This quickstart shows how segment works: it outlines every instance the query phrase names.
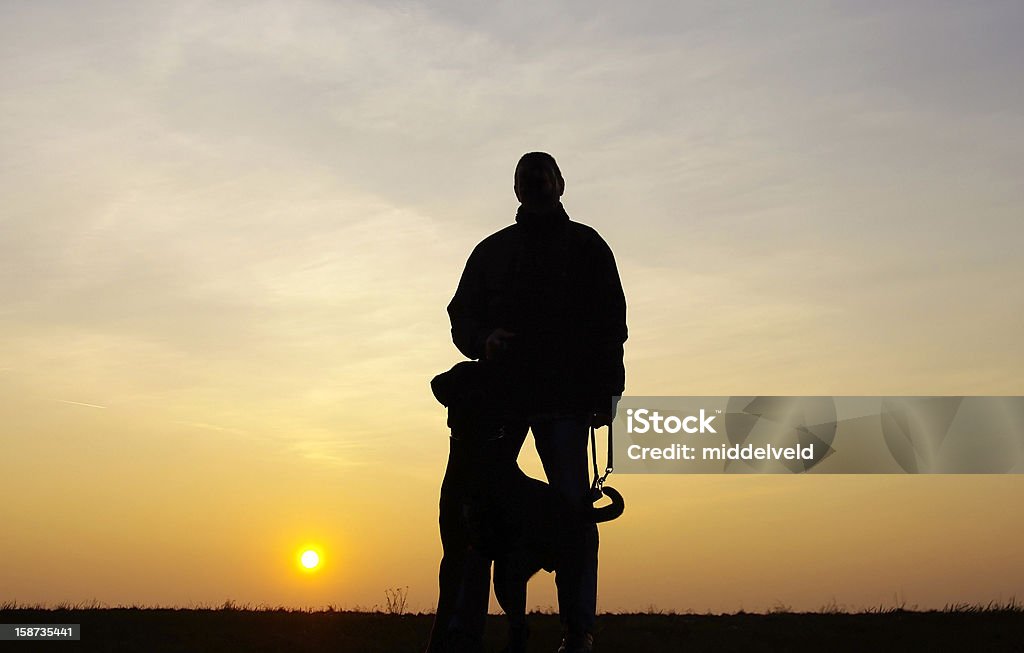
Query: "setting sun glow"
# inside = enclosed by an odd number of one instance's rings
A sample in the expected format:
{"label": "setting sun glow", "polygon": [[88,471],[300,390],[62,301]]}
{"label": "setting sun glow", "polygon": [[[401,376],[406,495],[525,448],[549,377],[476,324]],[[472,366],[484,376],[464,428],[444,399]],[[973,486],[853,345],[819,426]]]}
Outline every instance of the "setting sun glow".
{"label": "setting sun glow", "polygon": [[301,565],[307,569],[315,569],[319,564],[319,555],[314,550],[305,550],[301,556]]}
{"label": "setting sun glow", "polygon": [[[224,604],[425,614],[437,610],[442,555],[439,500],[452,446],[448,409],[434,397],[431,379],[467,359],[455,342],[448,307],[478,242],[506,228],[518,233],[514,170],[524,152],[549,151],[565,180],[562,208],[620,279],[626,303],[625,397],[951,397],[948,413],[907,421],[886,402],[889,439],[850,443],[859,462],[877,447],[891,474],[818,473],[760,474],[740,459],[724,473],[674,473],[616,469],[608,482],[625,494],[626,514],[599,526],[598,613],[713,614],[793,612],[765,623],[801,623],[797,613],[983,607],[1024,596],[1024,524],[1005,507],[1024,502],[1024,474],[902,474],[902,464],[1010,463],[1017,450],[996,433],[946,445],[910,435],[971,422],[951,411],[956,397],[1024,394],[1024,255],[1024,37],[1024,2],[719,2],[651,0],[639,12],[612,0],[588,1],[585,21],[560,3],[526,0],[517,3],[340,1],[182,2],[0,2],[0,269],[0,622],[81,621],[76,633],[95,648],[141,648],[130,615],[90,632],[85,612],[15,615],[3,606],[89,604],[180,607]],[[521,299],[530,325],[509,321],[510,359],[542,353],[564,361],[596,343],[602,297],[567,296],[555,316],[539,310],[561,298],[561,286],[541,287],[531,244],[526,285],[504,288],[519,259],[471,290],[487,315],[506,318]],[[147,625],[156,650],[188,636],[189,648],[253,648],[227,642],[231,614],[200,637],[201,618]],[[335,632],[349,649],[412,649],[401,632],[426,634],[426,616],[362,640],[334,630],[334,616],[296,645],[312,648]],[[597,628],[597,646],[653,648],[661,626],[618,632],[616,616]],[[529,584],[528,611],[559,605],[554,575],[541,573]],[[589,400],[605,385],[603,357],[571,365]],[[625,462],[624,431],[594,433],[598,462]],[[556,317],[580,326],[551,352],[528,334],[555,328]],[[529,431],[518,462],[529,477],[548,479]],[[750,452],[781,444],[736,414]],[[858,411],[835,416],[846,427],[881,429],[881,418]],[[574,248],[555,271],[574,287],[584,268]],[[502,481],[489,519],[519,505]],[[977,614],[978,641],[1003,621],[994,610]],[[761,648],[801,647],[781,626]],[[267,616],[267,646],[295,620]],[[539,614],[536,645],[559,628]],[[1002,425],[1012,412],[984,409],[976,416]],[[698,620],[679,628],[699,649]],[[477,468],[459,481],[498,481]],[[849,632],[884,615],[851,618]],[[573,473],[585,473],[581,441]]]}

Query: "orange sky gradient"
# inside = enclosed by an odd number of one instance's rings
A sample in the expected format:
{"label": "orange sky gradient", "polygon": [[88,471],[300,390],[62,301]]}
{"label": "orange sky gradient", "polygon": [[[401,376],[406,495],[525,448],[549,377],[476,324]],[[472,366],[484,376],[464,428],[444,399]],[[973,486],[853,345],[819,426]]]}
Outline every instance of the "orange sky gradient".
{"label": "orange sky gradient", "polygon": [[[512,172],[521,153],[541,148],[555,155],[565,176],[568,215],[597,229],[614,250],[628,302],[627,393],[634,395],[1024,395],[1024,266],[1018,253],[1024,232],[1024,91],[1016,81],[1021,9],[928,5],[729,8],[698,3],[650,3],[645,12],[598,5],[528,3],[521,8],[308,1],[235,7],[190,3],[6,5],[0,12],[0,191],[5,199],[0,227],[0,600],[177,605],[235,603],[348,608],[382,606],[386,588],[408,587],[411,610],[430,610],[436,600],[438,492],[447,452],[445,413],[429,393],[429,379],[458,361],[445,310],[473,245],[513,220]],[[1024,499],[1021,476],[612,476],[628,504],[624,517],[601,527],[599,611],[761,611],[784,605],[796,610],[1005,601],[1022,594],[1024,525],[1014,512]],[[552,576],[542,573],[531,583],[529,607],[555,606]],[[308,574],[296,562],[305,546],[317,546],[323,565]],[[521,462],[529,474],[543,476],[529,438]]]}

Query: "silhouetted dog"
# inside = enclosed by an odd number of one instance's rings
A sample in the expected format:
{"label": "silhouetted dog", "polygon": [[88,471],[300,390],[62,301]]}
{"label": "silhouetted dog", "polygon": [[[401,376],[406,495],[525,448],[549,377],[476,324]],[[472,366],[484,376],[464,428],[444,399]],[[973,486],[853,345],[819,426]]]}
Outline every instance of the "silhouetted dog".
{"label": "silhouetted dog", "polygon": [[[573,507],[549,484],[526,475],[518,466],[513,449],[504,435],[506,427],[517,419],[499,375],[489,364],[464,362],[433,379],[431,386],[436,398],[449,409],[448,423],[454,438],[460,441],[462,459],[457,483],[462,503],[464,537],[448,536],[454,542],[466,541],[478,553],[494,561],[494,592],[509,621],[509,653],[526,651],[526,593],[528,580],[541,569],[553,572],[572,546],[574,537],[581,537],[586,525],[616,519],[624,510],[623,498],[613,488],[605,487],[604,492],[612,501],[612,505],[596,508],[590,503]],[[451,585],[455,579],[442,577],[442,585]]]}
{"label": "silhouetted dog", "polygon": [[483,451],[481,473],[477,478],[480,485],[470,490],[463,508],[471,546],[486,557],[494,561],[494,593],[509,621],[509,653],[525,652],[528,633],[526,618],[527,585],[530,578],[542,569],[551,572],[557,569],[566,555],[574,551],[573,538],[583,538],[586,525],[612,520],[621,515],[624,508],[622,496],[613,488],[605,487],[604,492],[613,502],[599,509],[588,503],[576,506],[571,505],[549,484],[525,475],[513,459],[496,460]]}

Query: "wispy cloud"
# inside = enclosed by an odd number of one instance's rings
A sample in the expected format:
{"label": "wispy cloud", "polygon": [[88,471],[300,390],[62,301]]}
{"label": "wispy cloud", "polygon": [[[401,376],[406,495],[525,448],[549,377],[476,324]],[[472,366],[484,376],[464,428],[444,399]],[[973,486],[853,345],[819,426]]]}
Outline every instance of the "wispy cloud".
{"label": "wispy cloud", "polygon": [[59,399],[55,399],[53,400],[63,403],[87,407],[101,409],[105,409],[109,407],[105,406],[83,402],[69,400]]}

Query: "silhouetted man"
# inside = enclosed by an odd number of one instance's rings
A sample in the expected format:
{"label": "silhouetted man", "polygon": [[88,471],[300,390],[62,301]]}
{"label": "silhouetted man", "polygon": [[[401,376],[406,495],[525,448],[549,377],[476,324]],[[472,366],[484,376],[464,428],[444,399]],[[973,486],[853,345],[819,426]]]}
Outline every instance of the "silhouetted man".
{"label": "silhouetted man", "polygon": [[[516,166],[514,191],[521,204],[513,224],[485,238],[472,252],[448,309],[454,343],[467,358],[494,361],[509,376],[523,420],[507,432],[511,454],[517,456],[530,428],[549,483],[577,505],[589,500],[590,485],[587,455],[589,427],[610,424],[614,398],[624,390],[623,344],[627,337],[625,300],[612,252],[596,230],[570,219],[560,201],[565,184],[555,158],[541,151],[525,154]],[[561,652],[590,651],[596,607],[598,535],[596,524],[588,524],[572,535],[568,558],[556,572],[559,609],[564,631]],[[486,612],[489,583],[489,563],[471,563],[464,572],[463,600],[477,603],[471,609]],[[469,628],[482,629],[482,618]]]}

